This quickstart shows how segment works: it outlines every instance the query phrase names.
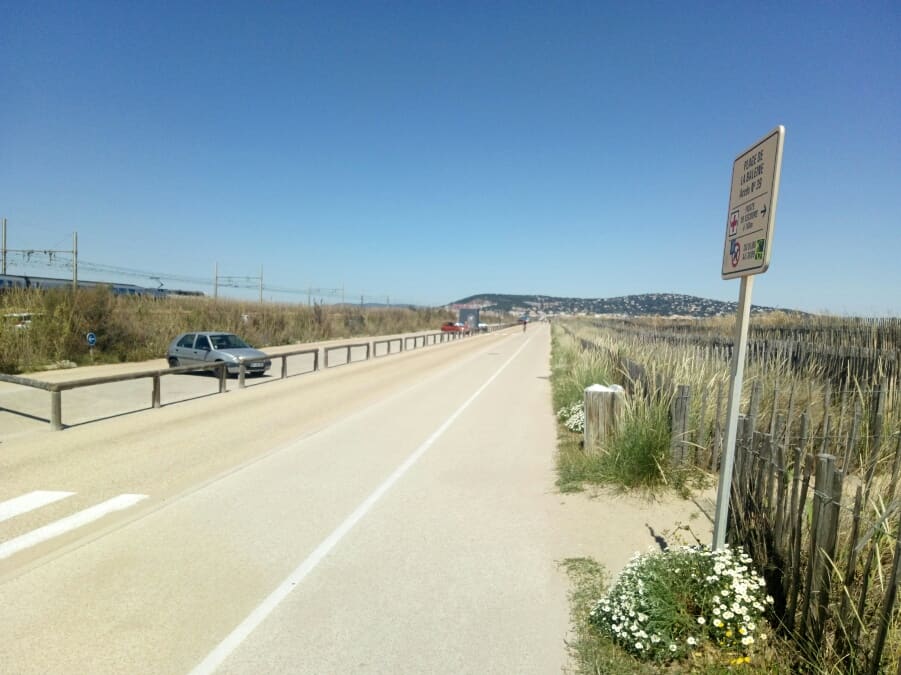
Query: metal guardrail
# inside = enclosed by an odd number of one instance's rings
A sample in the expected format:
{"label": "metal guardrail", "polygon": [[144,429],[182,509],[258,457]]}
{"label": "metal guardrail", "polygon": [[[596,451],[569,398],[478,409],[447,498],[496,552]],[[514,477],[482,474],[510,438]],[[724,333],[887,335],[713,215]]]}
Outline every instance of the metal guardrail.
{"label": "metal guardrail", "polygon": [[[297,350],[276,354],[267,354],[266,358],[273,360],[280,358],[281,360],[280,379],[285,379],[288,377],[287,370],[287,357],[313,354],[313,366],[311,370],[304,374],[315,372],[319,369],[319,349],[307,350]],[[239,367],[238,378],[239,388],[245,388],[246,370],[246,360],[259,360],[259,357],[252,359],[239,358]]]}
{"label": "metal guardrail", "polygon": [[[371,345],[368,343],[358,343],[342,345],[327,347],[323,347],[323,368],[336,367],[342,365],[349,365],[355,362],[352,358],[352,349],[365,348],[365,358],[356,360],[369,360],[371,352]],[[329,353],[339,350],[346,350],[346,360],[342,363],[329,365]]]}
{"label": "metal guardrail", "polygon": [[[220,394],[227,391],[228,364],[224,362],[206,363],[124,374],[57,382],[47,382],[30,378],[0,373],[0,381],[48,391],[51,399],[50,426],[54,431],[63,429],[62,418],[62,392],[73,389],[151,377],[153,383],[152,392],[152,408],[161,408],[161,381],[163,376],[206,370],[216,371]],[[456,340],[467,336],[463,333],[440,332],[413,336],[405,336],[363,343],[356,343],[322,347],[323,359],[323,368],[329,368],[328,353],[338,350],[347,350],[347,361],[333,366],[346,365],[375,357],[376,345],[387,344],[387,355]],[[269,360],[281,359],[280,379],[287,378],[287,357],[313,354],[313,369],[302,374],[319,371],[319,349],[306,349],[266,355]],[[246,364],[244,359],[239,359],[238,388],[245,388]],[[365,359],[352,360],[352,351],[356,348],[365,348]],[[393,352],[390,347],[394,342],[399,344],[399,352]],[[501,324],[495,330],[507,328],[508,324]]]}
{"label": "metal guardrail", "polygon": [[[390,339],[373,341],[372,346],[372,357],[377,358],[381,356],[386,356],[403,351],[403,338],[392,338]],[[381,345],[385,345],[386,349],[384,354],[378,354],[378,347]],[[397,351],[392,351],[392,345],[397,343],[398,347]]]}
{"label": "metal guardrail", "polygon": [[29,378],[0,374],[0,382],[6,382],[49,391],[51,400],[50,425],[52,430],[59,430],[63,429],[62,420],[62,392],[71,389],[93,386],[137,379],[152,378],[153,383],[152,394],[152,408],[161,408],[161,376],[206,370],[218,371],[219,393],[224,393],[226,389],[225,381],[227,374],[227,365],[224,361],[207,364],[202,364],[124,374],[51,383]]}

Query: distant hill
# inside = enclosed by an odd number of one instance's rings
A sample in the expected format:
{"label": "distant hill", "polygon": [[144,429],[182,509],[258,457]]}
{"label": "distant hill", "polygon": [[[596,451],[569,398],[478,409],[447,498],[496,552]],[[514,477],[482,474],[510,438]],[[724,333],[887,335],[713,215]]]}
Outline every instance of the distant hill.
{"label": "distant hill", "polygon": [[[462,306],[476,306],[486,311],[522,313],[569,314],[611,314],[629,316],[687,316],[700,318],[736,314],[737,302],[726,302],[679,294],[657,293],[605,298],[572,298],[537,295],[515,295],[484,293],[457,300],[448,306],[453,309]],[[763,313],[777,311],[792,311],[756,305],[752,305],[752,313]]]}

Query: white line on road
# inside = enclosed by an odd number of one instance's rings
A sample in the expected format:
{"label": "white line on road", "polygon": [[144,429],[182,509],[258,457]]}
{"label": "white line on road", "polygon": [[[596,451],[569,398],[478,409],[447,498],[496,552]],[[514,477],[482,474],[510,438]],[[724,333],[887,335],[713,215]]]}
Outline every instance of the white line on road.
{"label": "white line on road", "polygon": [[73,492],[55,491],[47,491],[37,490],[0,503],[0,522],[4,521],[63,499],[74,494]]}
{"label": "white line on road", "polygon": [[225,660],[278,606],[290,593],[315,568],[378,501],[425,453],[488,386],[496,379],[530,342],[531,338],[520,346],[512,356],[485,382],[356,508],[317,548],[200,663],[191,671],[190,675],[205,675],[213,673]]}
{"label": "white line on road", "polygon": [[0,559],[4,559],[20,551],[85,525],[115,511],[123,510],[145,499],[147,495],[135,494],[123,494],[32,531],[4,543],[0,545]]}

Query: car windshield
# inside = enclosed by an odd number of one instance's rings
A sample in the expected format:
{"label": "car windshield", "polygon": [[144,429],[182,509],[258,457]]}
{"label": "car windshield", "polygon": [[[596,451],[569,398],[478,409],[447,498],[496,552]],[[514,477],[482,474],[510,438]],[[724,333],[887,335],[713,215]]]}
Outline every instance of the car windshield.
{"label": "car windshield", "polygon": [[233,334],[218,334],[209,336],[214,349],[218,350],[240,348],[248,348],[249,346],[240,338]]}

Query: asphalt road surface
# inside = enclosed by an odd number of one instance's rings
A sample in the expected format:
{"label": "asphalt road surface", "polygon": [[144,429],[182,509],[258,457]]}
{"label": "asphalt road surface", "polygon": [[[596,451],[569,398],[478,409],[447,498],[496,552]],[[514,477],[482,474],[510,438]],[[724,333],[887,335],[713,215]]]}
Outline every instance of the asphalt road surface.
{"label": "asphalt road surface", "polygon": [[[559,673],[566,660],[567,588],[558,564],[568,550],[569,529],[559,523],[560,497],[553,492],[555,425],[550,403],[548,327],[535,324],[526,333],[517,328],[217,395],[194,394],[157,410],[110,414],[54,433],[43,425],[0,436],[0,663],[1,673]],[[215,391],[213,378],[184,374],[185,386]],[[97,393],[98,398],[119,399],[125,394]]]}

